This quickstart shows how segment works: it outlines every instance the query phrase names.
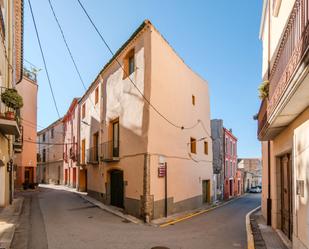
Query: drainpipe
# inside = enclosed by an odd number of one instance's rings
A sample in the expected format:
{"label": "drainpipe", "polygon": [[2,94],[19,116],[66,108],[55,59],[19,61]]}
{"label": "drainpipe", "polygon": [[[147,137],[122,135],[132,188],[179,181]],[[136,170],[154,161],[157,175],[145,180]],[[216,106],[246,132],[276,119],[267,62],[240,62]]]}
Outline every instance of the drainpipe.
{"label": "drainpipe", "polygon": [[[271,226],[271,212],[272,208],[271,191],[271,161],[270,140],[268,140],[268,182],[268,189],[267,208],[267,225],[270,226]],[[270,80],[270,38],[270,20],[271,16],[270,5],[270,0],[268,0],[268,70],[267,72],[268,76],[268,80]]]}
{"label": "drainpipe", "polygon": [[144,217],[144,221],[147,223],[150,223],[151,219],[151,209],[150,182],[150,155],[146,153],[144,155],[144,167],[143,186],[143,191],[142,216]]}

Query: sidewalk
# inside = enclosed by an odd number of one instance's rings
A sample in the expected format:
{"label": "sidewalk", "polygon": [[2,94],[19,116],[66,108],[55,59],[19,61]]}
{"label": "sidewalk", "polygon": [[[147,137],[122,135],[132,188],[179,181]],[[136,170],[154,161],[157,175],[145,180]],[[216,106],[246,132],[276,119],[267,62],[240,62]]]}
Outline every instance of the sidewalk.
{"label": "sidewalk", "polygon": [[288,242],[284,243],[281,237],[280,235],[279,237],[280,231],[275,230],[271,227],[266,225],[266,221],[264,217],[262,216],[261,209],[260,209],[255,212],[251,214],[250,219],[252,232],[254,240],[254,245],[255,249],[290,249]]}
{"label": "sidewalk", "polygon": [[19,198],[14,199],[12,205],[9,206],[0,210],[0,249],[9,249],[11,245],[12,241],[14,237],[15,228],[22,210],[23,202],[23,198],[19,197]]}

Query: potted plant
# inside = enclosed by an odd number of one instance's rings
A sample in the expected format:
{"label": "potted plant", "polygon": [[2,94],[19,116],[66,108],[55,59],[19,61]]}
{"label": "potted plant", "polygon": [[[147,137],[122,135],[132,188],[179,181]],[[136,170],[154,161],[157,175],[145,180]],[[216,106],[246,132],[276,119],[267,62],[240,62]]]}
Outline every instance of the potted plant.
{"label": "potted plant", "polygon": [[[1,99],[4,104],[9,108],[15,110],[20,109],[23,105],[23,100],[22,98],[18,93],[16,89],[7,88],[2,94],[1,92]],[[16,118],[15,117],[14,111],[8,110],[5,114],[7,118],[12,119]]]}
{"label": "potted plant", "polygon": [[269,94],[269,81],[267,80],[265,81],[263,81],[259,87],[258,89],[259,91],[259,97],[261,100],[265,100],[263,99],[268,98]]}

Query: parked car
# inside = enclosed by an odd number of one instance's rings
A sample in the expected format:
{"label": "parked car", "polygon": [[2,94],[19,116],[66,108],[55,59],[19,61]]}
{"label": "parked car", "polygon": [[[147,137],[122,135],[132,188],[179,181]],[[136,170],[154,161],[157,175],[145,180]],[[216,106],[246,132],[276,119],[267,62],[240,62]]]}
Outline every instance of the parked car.
{"label": "parked car", "polygon": [[252,193],[261,193],[262,191],[262,189],[258,186],[254,186],[256,187],[251,187],[249,192]]}

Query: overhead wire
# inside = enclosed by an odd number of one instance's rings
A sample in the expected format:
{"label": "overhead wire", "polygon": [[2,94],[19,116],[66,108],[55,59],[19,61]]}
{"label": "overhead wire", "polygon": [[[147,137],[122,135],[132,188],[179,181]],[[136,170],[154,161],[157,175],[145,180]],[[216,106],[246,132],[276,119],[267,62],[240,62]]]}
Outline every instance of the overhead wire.
{"label": "overhead wire", "polygon": [[[189,127],[186,127],[182,125],[179,125],[174,122],[170,120],[155,107],[146,97],[134,82],[124,68],[117,58],[115,56],[115,60],[119,66],[123,71],[125,75],[136,89],[142,97],[147,104],[162,118],[171,125],[177,128],[182,130],[187,129],[192,129],[192,127],[194,127],[198,124],[198,120],[197,123]],[[95,24],[92,19],[83,5],[80,0],[77,0],[80,6],[84,12],[87,17],[89,21],[92,25],[96,32],[99,36],[113,57],[115,54],[112,50]]]}
{"label": "overhead wire", "polygon": [[29,4],[30,11],[34,26],[36,35],[38,42],[42,58],[46,74],[49,86],[53,101],[55,108],[59,118],[61,117],[59,112],[55,96],[51,82],[49,74],[47,67],[47,66],[44,53],[42,47],[41,42],[38,31],[32,7],[31,2],[32,1],[28,0],[28,4]]}
{"label": "overhead wire", "polygon": [[[71,50],[69,46],[66,38],[62,27],[56,14],[53,6],[51,0],[48,0],[49,5],[51,10],[53,14],[53,16],[56,22],[60,32],[66,48],[68,52],[74,66],[75,70],[84,89],[86,92],[87,88],[86,85],[81,75],[80,71],[74,58]],[[99,117],[99,114],[95,106],[90,96],[90,98],[89,99],[93,107],[93,108]]]}

